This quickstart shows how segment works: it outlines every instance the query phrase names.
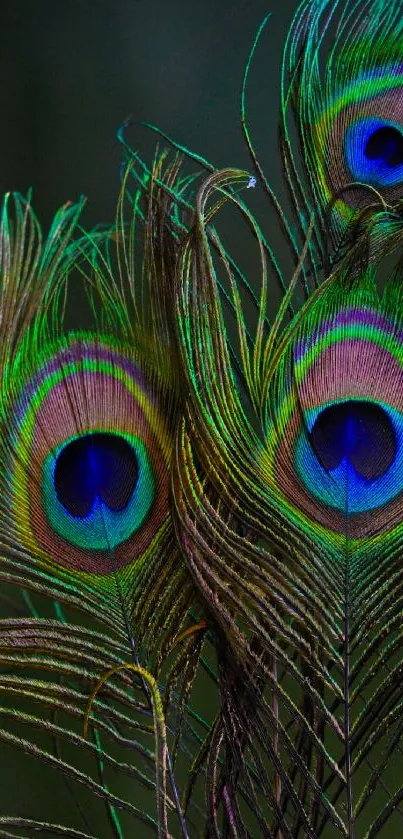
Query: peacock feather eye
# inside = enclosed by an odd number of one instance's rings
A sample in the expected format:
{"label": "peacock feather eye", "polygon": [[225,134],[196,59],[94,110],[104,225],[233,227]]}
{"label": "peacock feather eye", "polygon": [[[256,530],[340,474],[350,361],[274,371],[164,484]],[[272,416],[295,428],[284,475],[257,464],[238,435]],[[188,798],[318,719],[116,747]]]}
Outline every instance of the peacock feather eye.
{"label": "peacock feather eye", "polygon": [[282,361],[283,405],[282,433],[277,445],[273,467],[282,491],[303,512],[307,522],[312,519],[332,531],[343,533],[348,519],[351,538],[360,538],[373,532],[388,531],[398,524],[403,490],[403,331],[381,303],[370,305],[360,302],[341,305],[331,311],[320,298],[308,314],[300,336],[294,339],[286,360]]}
{"label": "peacock feather eye", "polygon": [[22,541],[38,552],[44,560],[67,567],[99,574],[108,574],[144,556],[164,526],[168,511],[168,476],[172,435],[164,414],[163,386],[159,388],[146,366],[110,339],[83,335],[67,338],[51,351],[45,351],[37,369],[23,379],[11,411],[9,454],[7,469],[11,506]]}

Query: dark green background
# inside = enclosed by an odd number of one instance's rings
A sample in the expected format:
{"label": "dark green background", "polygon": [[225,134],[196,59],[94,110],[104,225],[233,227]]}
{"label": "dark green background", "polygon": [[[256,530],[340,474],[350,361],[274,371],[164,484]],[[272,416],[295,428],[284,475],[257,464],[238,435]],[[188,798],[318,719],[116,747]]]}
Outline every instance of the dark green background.
{"label": "dark green background", "polygon": [[151,155],[155,140],[136,124],[143,120],[152,121],[181,142],[209,158],[217,165],[249,166],[239,124],[239,93],[244,64],[257,27],[268,10],[273,13],[252,72],[249,97],[251,126],[269,178],[277,185],[279,177],[275,122],[277,114],[281,48],[296,2],[292,0],[268,4],[268,0],[234,3],[211,0],[200,3],[190,1],[136,0],[74,0],[15,2],[2,3],[1,21],[0,150],[0,189],[26,191],[31,185],[34,189],[34,201],[40,218],[46,224],[57,206],[84,193],[89,201],[84,220],[88,224],[111,221],[118,189],[121,152],[114,134],[129,113],[135,122],[129,136],[131,144],[147,157]]}

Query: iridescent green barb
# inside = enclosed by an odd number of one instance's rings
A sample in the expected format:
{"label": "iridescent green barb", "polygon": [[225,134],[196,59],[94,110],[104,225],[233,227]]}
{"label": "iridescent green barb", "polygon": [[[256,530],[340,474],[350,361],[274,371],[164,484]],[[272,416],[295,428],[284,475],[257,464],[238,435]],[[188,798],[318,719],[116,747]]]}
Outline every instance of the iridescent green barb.
{"label": "iridescent green barb", "polygon": [[61,284],[72,268],[77,252],[72,237],[84,205],[84,198],[75,204],[69,202],[60,208],[53,220],[48,234],[44,238],[40,225],[32,207],[30,194],[26,198],[18,194],[7,194],[4,198],[1,211],[0,238],[0,272],[1,276],[0,295],[0,364],[2,381],[6,390],[7,384],[3,377],[7,377],[9,361],[16,351],[19,342],[41,307],[45,312]]}

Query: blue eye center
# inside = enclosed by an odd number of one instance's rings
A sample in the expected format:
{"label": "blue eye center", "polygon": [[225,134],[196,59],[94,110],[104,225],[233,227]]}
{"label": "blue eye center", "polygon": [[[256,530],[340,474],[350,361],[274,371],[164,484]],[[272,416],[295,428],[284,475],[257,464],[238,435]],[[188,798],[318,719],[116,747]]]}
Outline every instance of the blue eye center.
{"label": "blue eye center", "polygon": [[310,441],[318,459],[327,471],[335,470],[343,460],[348,460],[358,474],[369,481],[376,480],[388,472],[396,457],[397,447],[395,433],[389,416],[379,405],[364,401],[348,401],[327,407],[318,416],[310,434]]}
{"label": "blue eye center", "polygon": [[124,510],[131,499],[137,483],[139,470],[136,454],[128,442],[122,437],[107,433],[91,433],[72,441],[62,449],[57,459],[54,474],[54,484],[58,500],[70,515],[79,518],[87,516],[91,511],[97,498],[101,501],[112,511]]}
{"label": "blue eye center", "polygon": [[365,148],[365,156],[370,160],[377,160],[389,167],[399,166],[403,164],[403,136],[401,132],[393,126],[384,126],[379,128],[372,133],[367,141]]}
{"label": "blue eye center", "polygon": [[372,118],[366,117],[358,120],[348,127],[345,137],[345,150],[346,164],[353,180],[373,185],[377,187],[388,187],[395,188],[403,182],[403,134],[402,125],[383,121],[379,118]]}

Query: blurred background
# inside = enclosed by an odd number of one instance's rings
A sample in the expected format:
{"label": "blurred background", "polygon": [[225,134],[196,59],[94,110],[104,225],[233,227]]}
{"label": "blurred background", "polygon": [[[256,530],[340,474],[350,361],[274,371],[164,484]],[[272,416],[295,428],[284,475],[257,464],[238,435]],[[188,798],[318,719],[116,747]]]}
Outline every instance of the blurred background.
{"label": "blurred background", "polygon": [[203,4],[184,0],[103,0],[15,1],[2,6],[0,113],[0,191],[34,189],[34,206],[45,227],[59,205],[84,193],[89,201],[83,220],[85,225],[112,221],[120,178],[119,165],[123,156],[115,132],[130,114],[134,122],[126,138],[149,161],[157,139],[139,125],[144,120],[154,123],[178,141],[211,160],[215,165],[250,167],[242,137],[239,118],[240,87],[245,62],[257,28],[268,11],[272,14],[252,69],[249,87],[249,122],[266,173],[276,187],[280,179],[276,134],[281,49],[297,0],[241,0],[204,0]]}

